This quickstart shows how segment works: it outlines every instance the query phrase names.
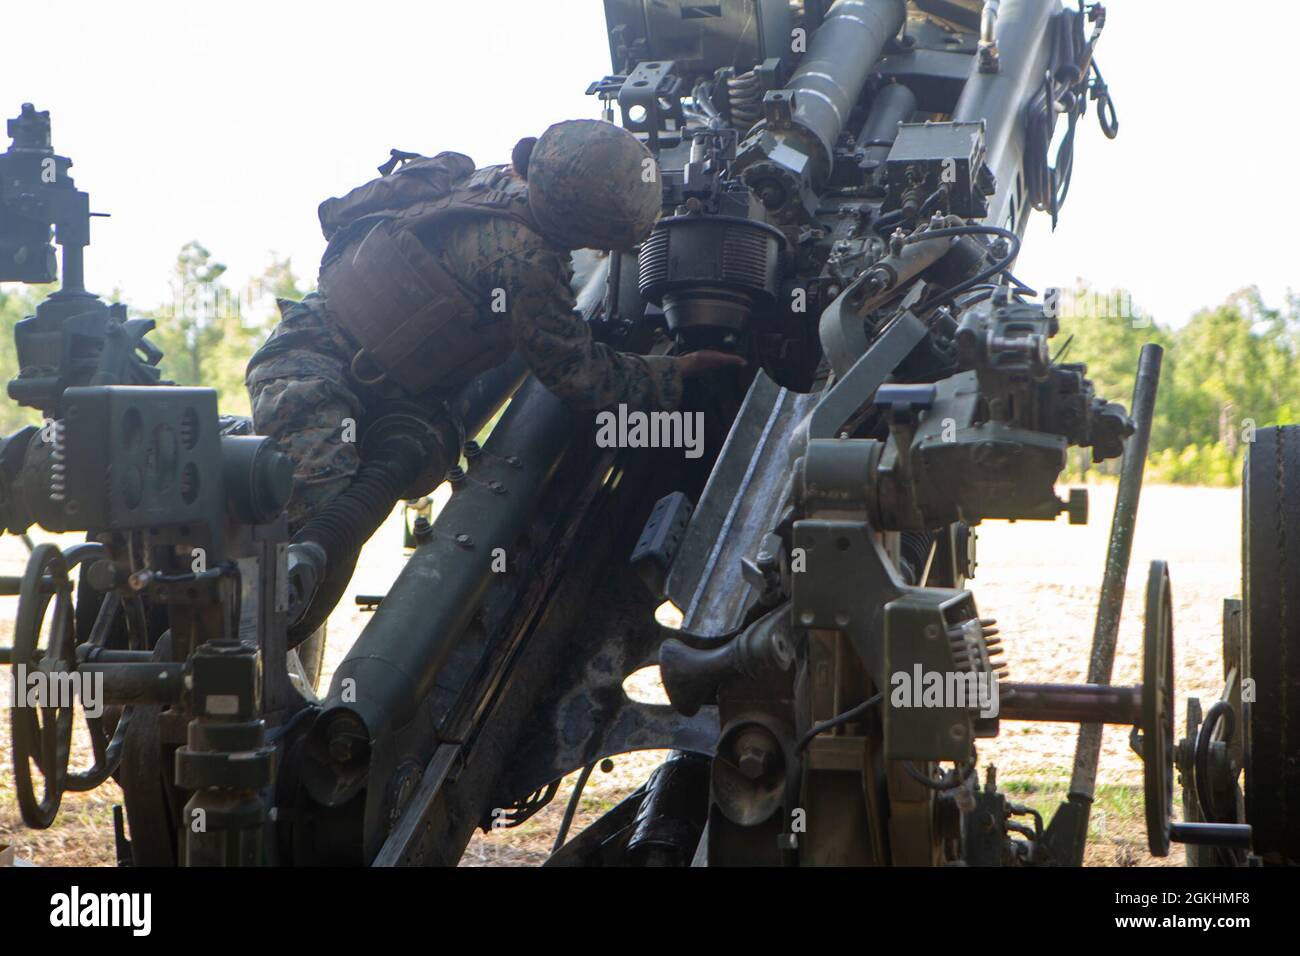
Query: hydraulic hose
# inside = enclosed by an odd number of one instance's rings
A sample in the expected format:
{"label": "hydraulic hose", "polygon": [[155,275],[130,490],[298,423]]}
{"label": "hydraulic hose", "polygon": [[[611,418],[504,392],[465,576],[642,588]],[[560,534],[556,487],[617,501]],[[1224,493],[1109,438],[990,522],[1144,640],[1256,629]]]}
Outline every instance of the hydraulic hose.
{"label": "hydraulic hose", "polygon": [[427,468],[431,453],[443,456],[438,471],[445,471],[448,458],[440,443],[412,434],[391,432],[362,464],[350,486],[304,524],[290,544],[290,580],[293,593],[289,647],[295,647],[310,636],[328,617],[349,581],[361,548],[386,519],[403,493]]}

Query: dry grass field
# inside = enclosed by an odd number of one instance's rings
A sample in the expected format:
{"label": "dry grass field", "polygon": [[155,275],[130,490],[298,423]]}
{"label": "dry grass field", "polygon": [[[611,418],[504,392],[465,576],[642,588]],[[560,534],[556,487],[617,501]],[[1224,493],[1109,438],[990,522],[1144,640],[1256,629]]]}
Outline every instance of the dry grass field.
{"label": "dry grass field", "polygon": [[[988,523],[979,530],[979,566],[971,587],[982,615],[998,618],[1014,681],[1076,682],[1084,680],[1114,492],[1113,485],[1092,486],[1092,520],[1083,528],[1064,523]],[[1240,504],[1237,490],[1152,486],[1144,492],[1126,597],[1114,680],[1123,684],[1139,683],[1143,589],[1149,560],[1168,560],[1173,583],[1179,729],[1188,695],[1214,698],[1221,682],[1220,625],[1222,598],[1239,593]],[[13,844],[19,856],[41,865],[112,865],[112,807],[122,796],[111,782],[90,794],[67,794],[57,825],[44,832],[27,831],[21,824],[14,799],[7,717],[0,721],[0,845]],[[1129,751],[1127,731],[1115,727],[1106,731],[1087,863],[1091,865],[1182,865],[1181,851],[1159,861],[1146,854],[1139,759]],[[981,742],[981,762],[996,764],[1001,786],[1048,816],[1064,797],[1077,732],[1073,725],[1003,723],[999,739]],[[367,618],[351,604],[352,593],[382,593],[401,566],[401,529],[397,514],[366,547],[347,597],[331,619],[326,679]],[[521,827],[474,837],[462,865],[533,865],[545,860],[574,782],[569,778],[552,804]],[[596,772],[583,793],[572,832],[577,832],[641,783],[663,756],[659,751],[616,757],[611,773]],[[21,541],[7,536],[0,541],[0,574],[20,574],[27,556]],[[15,598],[0,598],[0,643],[7,643]],[[82,731],[76,760],[85,760],[89,751]]]}

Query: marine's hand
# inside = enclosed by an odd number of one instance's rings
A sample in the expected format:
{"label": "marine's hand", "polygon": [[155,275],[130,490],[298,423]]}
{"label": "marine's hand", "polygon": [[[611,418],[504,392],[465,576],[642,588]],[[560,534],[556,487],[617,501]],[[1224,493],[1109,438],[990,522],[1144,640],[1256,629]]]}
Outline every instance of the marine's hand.
{"label": "marine's hand", "polygon": [[677,357],[678,368],[683,378],[697,377],[713,370],[730,366],[743,366],[747,363],[741,356],[716,350],[701,350]]}

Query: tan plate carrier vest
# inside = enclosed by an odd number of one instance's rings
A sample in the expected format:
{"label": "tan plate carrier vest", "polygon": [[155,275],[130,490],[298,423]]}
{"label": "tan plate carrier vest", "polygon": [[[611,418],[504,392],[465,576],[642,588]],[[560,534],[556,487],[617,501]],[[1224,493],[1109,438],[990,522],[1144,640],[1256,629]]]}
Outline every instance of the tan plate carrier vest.
{"label": "tan plate carrier vest", "polygon": [[364,386],[392,382],[413,396],[434,387],[455,387],[502,361],[510,349],[509,323],[504,315],[483,323],[488,304],[479,293],[451,272],[418,236],[459,217],[487,215],[511,219],[534,231],[540,231],[528,208],[526,188],[504,167],[489,168],[476,175],[473,160],[462,154],[448,152],[408,162],[396,172],[362,185],[341,198],[328,200],[320,206],[321,225],[329,244],[321,265],[319,287],[328,310],[359,349],[352,359],[352,372]]}

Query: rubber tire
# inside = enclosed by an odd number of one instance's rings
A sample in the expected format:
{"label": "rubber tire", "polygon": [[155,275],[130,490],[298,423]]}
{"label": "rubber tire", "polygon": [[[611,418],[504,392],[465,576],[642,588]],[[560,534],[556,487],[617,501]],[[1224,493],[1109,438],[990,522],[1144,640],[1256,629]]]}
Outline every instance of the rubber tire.
{"label": "rubber tire", "polygon": [[1253,850],[1267,862],[1300,864],[1300,426],[1260,428],[1248,449],[1243,470],[1243,503],[1242,542],[1245,676],[1255,681],[1254,701],[1243,703],[1246,820],[1253,828]]}

